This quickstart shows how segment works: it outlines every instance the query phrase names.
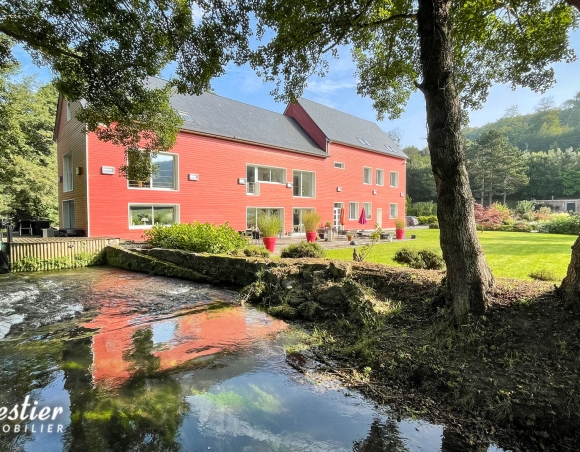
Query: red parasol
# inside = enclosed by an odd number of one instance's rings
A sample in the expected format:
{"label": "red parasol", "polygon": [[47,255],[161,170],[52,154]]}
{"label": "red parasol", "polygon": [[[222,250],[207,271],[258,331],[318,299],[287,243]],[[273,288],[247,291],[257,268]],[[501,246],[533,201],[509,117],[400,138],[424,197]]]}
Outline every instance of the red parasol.
{"label": "red parasol", "polygon": [[344,226],[345,222],[345,211],[343,207],[342,207],[340,211],[340,217],[339,221],[340,225]]}
{"label": "red parasol", "polygon": [[364,226],[366,223],[367,222],[366,217],[366,213],[364,208],[363,206],[358,222],[359,224],[363,225],[363,232],[364,230]]}

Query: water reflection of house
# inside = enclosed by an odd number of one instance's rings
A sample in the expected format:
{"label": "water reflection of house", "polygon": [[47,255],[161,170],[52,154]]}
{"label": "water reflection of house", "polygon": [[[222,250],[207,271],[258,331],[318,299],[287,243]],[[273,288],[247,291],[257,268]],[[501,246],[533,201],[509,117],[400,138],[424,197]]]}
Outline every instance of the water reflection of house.
{"label": "water reflection of house", "polygon": [[134,339],[135,333],[141,329],[149,329],[151,333],[151,353],[159,359],[160,370],[165,370],[179,366],[194,359],[226,351],[231,348],[243,346],[258,338],[285,329],[286,323],[273,319],[262,318],[254,320],[244,307],[234,306],[217,310],[212,310],[202,307],[186,312],[173,313],[169,316],[158,315],[154,316],[127,313],[127,307],[122,306],[113,308],[105,307],[98,316],[82,326],[99,330],[93,337],[92,348],[93,356],[92,375],[96,385],[117,385],[130,377],[132,364],[126,355],[135,348]]}

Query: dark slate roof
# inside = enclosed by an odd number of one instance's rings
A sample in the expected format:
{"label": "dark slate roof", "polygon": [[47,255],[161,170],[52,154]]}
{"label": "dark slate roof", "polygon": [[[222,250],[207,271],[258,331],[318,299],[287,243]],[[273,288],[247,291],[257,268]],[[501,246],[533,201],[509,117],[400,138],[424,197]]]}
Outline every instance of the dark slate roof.
{"label": "dark slate roof", "polygon": [[338,142],[364,149],[376,152],[403,158],[408,158],[401,150],[399,146],[375,123],[303,98],[299,98],[298,103],[318,126],[329,140]]}
{"label": "dark slate roof", "polygon": [[[294,119],[277,113],[229,99],[210,93],[204,93],[198,96],[175,94],[171,96],[170,103],[177,111],[189,114],[193,121],[184,121],[181,129],[186,130],[272,146],[320,156],[328,156],[302,128]],[[147,84],[154,88],[162,87],[167,82],[158,78],[149,78]]]}

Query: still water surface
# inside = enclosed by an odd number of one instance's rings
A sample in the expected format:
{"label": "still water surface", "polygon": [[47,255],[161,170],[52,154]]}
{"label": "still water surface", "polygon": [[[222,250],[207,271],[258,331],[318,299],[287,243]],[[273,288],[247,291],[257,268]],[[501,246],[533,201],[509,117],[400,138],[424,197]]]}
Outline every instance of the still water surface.
{"label": "still water surface", "polygon": [[[331,381],[318,382],[314,377],[301,375],[285,362],[285,347],[291,340],[288,325],[254,308],[234,306],[236,292],[200,284],[106,268],[92,268],[33,274],[0,275],[0,451],[7,451],[216,451],[231,452],[351,451],[355,452],[442,451],[443,427],[416,420],[395,420],[369,401]],[[48,419],[29,419],[32,408],[37,416],[45,406]],[[18,419],[9,421],[14,405],[18,405]],[[500,451],[492,446],[477,450]],[[22,414],[22,403],[31,404]]]}

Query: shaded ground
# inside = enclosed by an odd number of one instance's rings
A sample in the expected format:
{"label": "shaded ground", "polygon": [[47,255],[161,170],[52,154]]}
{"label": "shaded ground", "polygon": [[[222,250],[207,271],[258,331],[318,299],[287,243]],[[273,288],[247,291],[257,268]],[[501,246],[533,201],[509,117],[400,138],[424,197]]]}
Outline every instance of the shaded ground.
{"label": "shaded ground", "polygon": [[[485,316],[456,327],[437,290],[442,274],[438,272],[405,270],[366,264],[352,269],[359,283],[381,272],[395,286],[394,280],[398,271],[405,288],[404,293],[377,287],[373,290],[361,284],[363,296],[347,309],[317,314],[310,301],[310,311],[293,299],[296,283],[290,292],[281,290],[276,297],[276,284],[267,274],[262,281],[266,285],[262,301],[272,314],[289,318],[311,318],[306,325],[313,333],[297,361],[293,351],[288,357],[299,367],[302,359],[310,357],[326,364],[325,372],[340,376],[346,383],[405,415],[410,414],[444,424],[449,431],[458,431],[467,442],[454,450],[475,450],[491,442],[515,451],[550,450],[575,451],[580,440],[580,382],[580,308],[561,302],[552,284],[502,280]],[[324,305],[324,289],[312,285],[305,288],[317,303]],[[292,271],[282,274],[278,271],[279,280],[288,281]],[[345,282],[334,281],[344,292]]]}

